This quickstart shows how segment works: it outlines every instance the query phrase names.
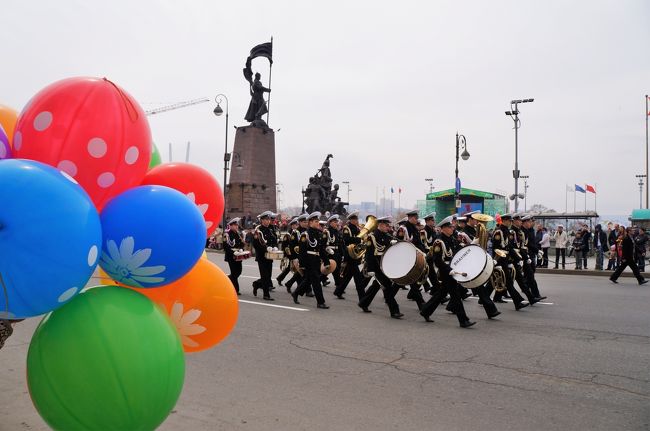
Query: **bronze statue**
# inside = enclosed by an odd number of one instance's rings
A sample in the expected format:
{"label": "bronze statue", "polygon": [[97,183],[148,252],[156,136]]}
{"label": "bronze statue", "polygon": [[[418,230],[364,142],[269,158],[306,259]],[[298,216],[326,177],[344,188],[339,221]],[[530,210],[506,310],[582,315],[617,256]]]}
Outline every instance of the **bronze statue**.
{"label": "bronze statue", "polygon": [[[270,43],[264,43],[256,46],[251,49],[249,57],[247,59],[245,68],[243,70],[244,77],[249,82],[249,91],[251,99],[245,118],[254,127],[268,128],[267,124],[261,117],[269,112],[266,102],[264,98],[264,93],[270,93],[272,89],[264,87],[261,81],[261,74],[258,72],[254,74],[255,78],[253,81],[252,60],[257,57],[263,57],[267,58],[272,66],[272,39]],[[270,77],[269,79],[269,88],[270,86]]]}
{"label": "bronze statue", "polygon": [[330,167],[330,158],[334,158],[332,154],[328,154],[321,167],[314,176],[309,178],[309,184],[305,192],[305,203],[308,212],[319,211],[323,213],[329,212],[333,214],[346,215],[347,213],[345,206],[349,202],[342,202],[340,197],[338,197],[339,185],[335,184],[332,190],[332,179]]}

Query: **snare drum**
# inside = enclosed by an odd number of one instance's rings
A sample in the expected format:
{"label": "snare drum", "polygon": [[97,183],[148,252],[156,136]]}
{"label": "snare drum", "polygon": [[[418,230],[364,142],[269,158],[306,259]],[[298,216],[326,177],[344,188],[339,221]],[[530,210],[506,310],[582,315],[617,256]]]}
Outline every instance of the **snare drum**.
{"label": "snare drum", "polygon": [[242,261],[251,257],[251,252],[249,251],[240,251],[242,252],[237,252],[233,253],[235,262],[236,261]]}
{"label": "snare drum", "polygon": [[267,251],[265,254],[265,258],[271,260],[281,260],[284,256],[284,252],[279,250],[274,250],[272,251]]}
{"label": "snare drum", "polygon": [[489,279],[493,271],[494,267],[493,259],[484,249],[477,245],[469,245],[460,249],[452,258],[450,265],[452,269],[452,274],[453,278],[466,288],[476,288],[486,283]]}
{"label": "snare drum", "polygon": [[428,266],[426,262],[425,255],[412,244],[408,242],[398,242],[387,249],[381,260],[381,270],[387,277],[397,284],[405,286],[416,283],[424,277],[428,270]]}

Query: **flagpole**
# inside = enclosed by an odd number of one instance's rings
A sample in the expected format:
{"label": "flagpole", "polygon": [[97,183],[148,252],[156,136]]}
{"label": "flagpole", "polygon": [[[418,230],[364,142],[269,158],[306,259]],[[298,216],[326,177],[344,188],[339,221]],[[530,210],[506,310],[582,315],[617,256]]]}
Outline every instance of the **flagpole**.
{"label": "flagpole", "polygon": [[[650,111],[648,111],[648,96],[646,93],[645,98],[645,175],[646,179],[650,178],[648,175],[648,117],[650,117]],[[645,193],[645,206],[648,210],[648,187],[646,184]]]}
{"label": "flagpole", "polygon": [[565,184],[565,213],[568,212],[568,185]]}
{"label": "flagpole", "polygon": [[599,184],[595,183],[594,201],[594,211],[597,215],[597,195],[598,185]]}
{"label": "flagpole", "polygon": [[[271,93],[270,91],[268,96],[267,119],[267,126],[269,125],[270,107],[271,97]],[[270,61],[269,78],[269,89],[271,89],[272,66],[272,60]],[[273,38],[271,35],[271,54],[273,50]]]}
{"label": "flagpole", "polygon": [[391,213],[391,219],[393,216],[393,189],[391,185],[390,203]]}
{"label": "flagpole", "polygon": [[587,209],[586,196],[586,192],[587,194],[586,189],[584,195],[585,195],[584,202],[584,208],[585,208],[584,210],[586,214]]}
{"label": "flagpole", "polygon": [[[578,190],[574,190],[574,214],[576,211],[576,199],[577,191]],[[575,189],[575,185],[574,188]]]}
{"label": "flagpole", "polygon": [[[648,118],[650,115],[648,104],[648,96],[646,93],[645,98],[645,112],[646,134],[646,156],[645,160],[646,164],[646,179],[650,178],[649,176],[648,161]],[[649,189],[646,184],[646,209],[648,209],[649,199]]]}
{"label": "flagpole", "polygon": [[399,213],[401,206],[401,186],[398,190],[398,207],[397,209]]}

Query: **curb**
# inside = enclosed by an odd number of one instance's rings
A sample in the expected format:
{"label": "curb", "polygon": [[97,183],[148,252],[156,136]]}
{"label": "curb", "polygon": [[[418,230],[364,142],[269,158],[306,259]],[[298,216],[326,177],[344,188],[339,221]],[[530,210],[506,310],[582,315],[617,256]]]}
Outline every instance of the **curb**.
{"label": "curb", "polygon": [[[610,277],[614,271],[604,270],[586,270],[564,269],[559,269],[539,268],[539,267],[535,269],[535,274],[549,274],[564,275],[587,276],[593,276]],[[634,276],[632,272],[626,269],[619,277],[633,278]],[[643,272],[640,274],[645,275],[645,273]]]}

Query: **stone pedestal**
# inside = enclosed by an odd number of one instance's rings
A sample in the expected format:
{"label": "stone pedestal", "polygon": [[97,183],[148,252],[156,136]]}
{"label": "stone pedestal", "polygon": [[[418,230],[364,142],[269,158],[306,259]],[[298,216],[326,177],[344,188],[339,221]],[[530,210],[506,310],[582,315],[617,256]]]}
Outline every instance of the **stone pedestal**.
{"label": "stone pedestal", "polygon": [[228,218],[239,217],[250,215],[254,218],[263,211],[270,210],[276,212],[276,192],[275,153],[274,130],[247,126],[237,128],[232,156],[230,164],[230,176],[226,194],[227,198],[226,202]]}

